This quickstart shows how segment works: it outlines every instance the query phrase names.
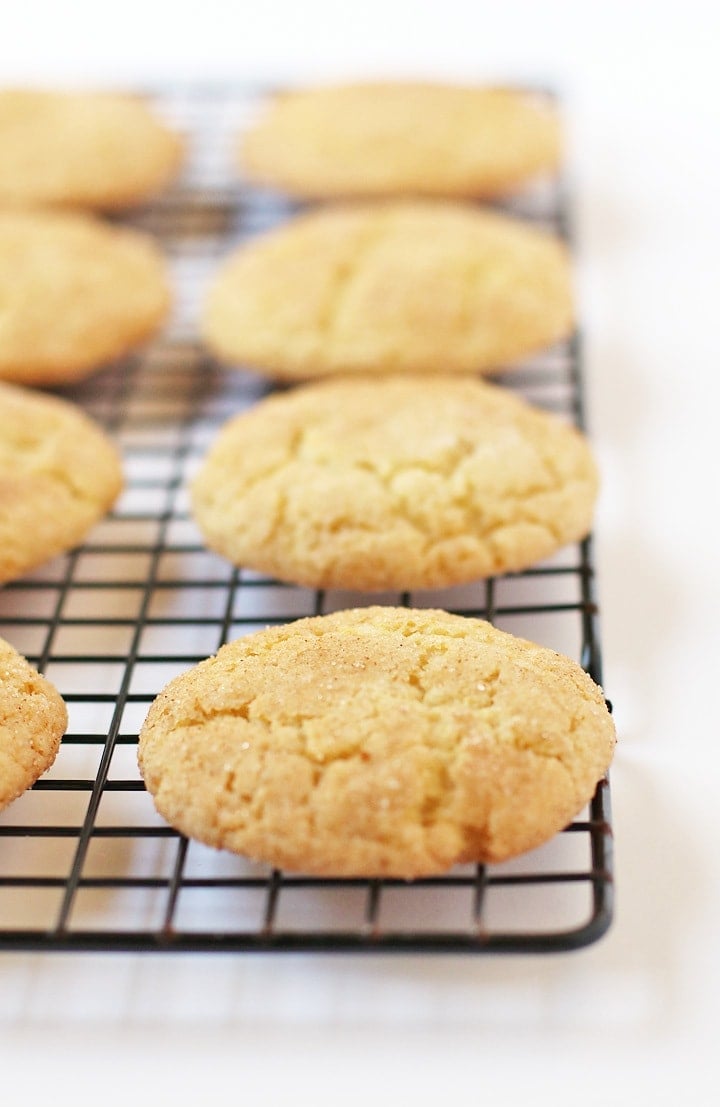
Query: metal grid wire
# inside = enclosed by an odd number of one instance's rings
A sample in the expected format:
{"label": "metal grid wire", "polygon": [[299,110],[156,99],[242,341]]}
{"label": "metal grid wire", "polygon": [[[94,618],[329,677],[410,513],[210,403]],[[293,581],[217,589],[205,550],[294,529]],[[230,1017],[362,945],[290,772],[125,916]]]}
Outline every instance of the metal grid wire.
{"label": "metal grid wire", "polygon": [[[214,652],[223,642],[266,625],[371,602],[431,606],[489,619],[498,626],[574,656],[600,682],[600,655],[590,540],[524,572],[439,592],[367,595],[336,591],[314,592],[235,569],[205,549],[188,513],[186,485],[219,427],[231,415],[257,401],[269,387],[249,373],[219,369],[196,339],[199,302],[219,260],[235,243],[286,218],[293,207],[236,181],[231,159],[234,139],[251,118],[263,94],[255,90],[186,87],[152,93],[153,106],[188,139],[188,166],[176,189],[129,220],[157,236],[168,255],[175,283],[177,308],[165,333],[153,346],[64,392],[105,426],[123,450],[128,487],[113,513],[96,527],[84,546],[0,590],[0,632],[50,677],[68,702],[70,725],[54,767],[28,792],[0,814],[0,949],[109,950],[533,951],[570,949],[596,940],[611,922],[612,880],[608,786],[603,780],[589,808],[546,846],[501,865],[459,866],[443,877],[415,880],[322,879],[291,875],[189,842],[165,824],[155,812],[135,765],[137,734],[150,702],[168,680]],[[583,426],[579,341],[576,337],[501,380],[504,385]],[[509,210],[567,234],[567,200],[558,181],[515,200]]]}

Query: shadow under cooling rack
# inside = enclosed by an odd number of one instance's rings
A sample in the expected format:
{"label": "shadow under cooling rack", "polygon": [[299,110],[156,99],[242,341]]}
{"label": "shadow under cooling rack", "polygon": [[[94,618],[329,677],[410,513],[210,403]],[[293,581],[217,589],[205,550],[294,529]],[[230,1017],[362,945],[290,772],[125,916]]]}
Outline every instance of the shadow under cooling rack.
{"label": "shadow under cooling rack", "polygon": [[[69,728],[53,767],[32,789],[0,814],[0,950],[254,950],[504,952],[567,950],[592,942],[606,930],[612,918],[612,857],[608,784],[602,781],[591,804],[566,830],[539,849],[499,866],[459,866],[444,877],[415,880],[330,880],[284,874],[185,840],[159,818],[139,776],[136,759],[137,734],[153,697],[173,677],[216,651],[223,642],[266,625],[371,602],[431,606],[481,618],[576,658],[600,684],[602,675],[592,547],[589,540],[526,572],[437,592],[364,596],[350,592],[315,592],[239,571],[205,550],[188,512],[186,485],[222,422],[264,395],[268,386],[249,373],[220,370],[197,343],[196,328],[200,302],[217,262],[238,241],[286,218],[290,209],[278,199],[255,194],[234,178],[232,150],[236,132],[251,118],[261,94],[252,89],[177,89],[155,94],[156,109],[185,134],[189,151],[185,177],[171,194],[131,219],[158,237],[169,258],[176,289],[176,311],[162,340],[65,393],[105,426],[123,451],[128,487],[113,513],[96,527],[84,546],[0,590],[0,633],[48,674],[68,702]],[[582,378],[577,336],[501,379],[503,385],[583,426]],[[516,213],[567,234],[567,201],[559,183],[514,202]]]}

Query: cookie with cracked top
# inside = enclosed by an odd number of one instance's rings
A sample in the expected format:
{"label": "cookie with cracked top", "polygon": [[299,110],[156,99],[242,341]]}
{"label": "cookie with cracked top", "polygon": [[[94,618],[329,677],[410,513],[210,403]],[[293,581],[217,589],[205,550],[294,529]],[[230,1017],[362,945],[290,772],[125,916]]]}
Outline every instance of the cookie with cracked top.
{"label": "cookie with cracked top", "polygon": [[69,207],[103,210],[122,208],[142,202],[162,190],[177,172],[182,154],[182,141],[138,98],[102,92],[74,92],[21,88],[0,90],[0,204],[5,207]]}
{"label": "cookie with cracked top", "polygon": [[318,382],[268,397],[226,424],[205,458],[191,488],[192,510],[208,546],[237,564],[311,587],[373,591],[439,588],[526,567],[589,533],[598,484],[596,469],[586,437],[560,418],[535,408],[508,391],[471,378],[400,376],[379,379],[355,377]]}
{"label": "cookie with cracked top", "polygon": [[114,227],[88,215],[17,211],[0,213],[0,379],[35,385],[56,385],[82,379],[108,362],[128,352],[154,334],[164,320],[170,304],[170,289],[165,262],[152,237],[126,227]]}
{"label": "cookie with cracked top", "polygon": [[400,201],[331,207],[303,214],[246,242],[223,263],[210,288],[203,313],[202,332],[210,348],[223,363],[245,365],[274,379],[296,380],[350,372],[384,374],[389,372],[462,373],[489,372],[508,366],[570,335],[575,324],[570,265],[566,248],[557,236],[520,220],[465,204],[433,201]]}
{"label": "cookie with cracked top", "polygon": [[42,676],[8,643],[0,637],[0,810],[14,800],[32,785],[53,763],[67,725],[67,711],[61,696],[52,684]]}
{"label": "cookie with cracked top", "polygon": [[372,607],[301,620],[240,638],[169,684],[152,705],[139,738],[139,766],[159,812],[178,830],[209,845],[231,850],[285,869],[332,876],[413,877],[442,873],[457,862],[500,861],[538,846],[563,828],[588,802],[612,759],[616,733],[601,691],[575,661],[500,631],[482,621],[438,611]]}
{"label": "cookie with cracked top", "polygon": [[292,91],[277,95],[263,109],[242,140],[239,160],[248,179],[301,198],[366,197],[409,195],[470,197],[494,197],[515,191],[538,175],[556,172],[562,151],[558,114],[545,102],[516,90],[422,82],[371,82]]}
{"label": "cookie with cracked top", "polygon": [[123,483],[121,461],[118,451],[104,432],[76,406],[59,398],[0,383],[0,583],[17,578],[54,556],[66,551],[82,540],[90,529],[110,508],[119,494]]}

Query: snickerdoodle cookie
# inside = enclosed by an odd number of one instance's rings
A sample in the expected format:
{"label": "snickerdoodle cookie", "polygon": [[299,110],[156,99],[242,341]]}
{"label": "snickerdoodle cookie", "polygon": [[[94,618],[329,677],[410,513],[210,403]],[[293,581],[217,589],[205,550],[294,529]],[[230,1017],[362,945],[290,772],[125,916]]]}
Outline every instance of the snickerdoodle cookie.
{"label": "snickerdoodle cookie", "polygon": [[269,397],[224,425],[191,486],[193,512],[208,545],[235,563],[306,585],[367,590],[437,588],[525,567],[589,533],[597,487],[597,472],[586,438],[564,421],[531,406],[508,391],[471,378],[394,376],[385,378],[345,378],[319,382]]}
{"label": "snickerdoodle cookie", "polygon": [[57,384],[82,378],[107,362],[122,355],[150,336],[161,324],[169,308],[170,294],[165,262],[151,237],[127,228],[115,228],[86,215],[38,212],[0,212],[0,378],[35,385]]}
{"label": "snickerdoodle cookie", "polygon": [[67,725],[67,712],[63,700],[52,684],[43,677],[5,641],[0,638],[0,810],[28,789],[53,762]]}
{"label": "snickerdoodle cookie", "polygon": [[438,611],[373,607],[302,620],[235,640],[208,660],[172,681],[154,702],[140,734],[139,766],[160,813],[180,831],[212,846],[229,849],[279,867],[324,875],[412,877],[443,872],[457,862],[498,861],[535,847],[562,829],[586,804],[611,761],[616,734],[601,691],[575,662],[550,650],[499,631],[486,622]]}
{"label": "snickerdoodle cookie", "polygon": [[100,428],[75,406],[63,400],[10,385],[0,383],[0,583],[16,578],[81,541],[94,523],[108,511],[119,494],[122,484],[121,462],[115,447]]}
{"label": "snickerdoodle cookie", "polygon": [[277,379],[301,379],[341,372],[385,373],[399,371],[442,373],[493,371],[569,336],[574,316],[569,257],[559,238],[512,218],[462,204],[426,201],[400,201],[387,203],[333,207],[304,214],[242,245],[221,267],[208,293],[202,328],[210,348],[223,362],[244,364]]}
{"label": "snickerdoodle cookie", "polygon": [[556,171],[560,159],[561,143],[557,114],[544,102],[512,90],[419,83],[369,83],[286,92],[273,99],[243,139],[240,157],[245,173],[250,179],[296,196],[310,198],[415,195],[471,197],[494,197],[517,189],[538,174]]}
{"label": "snickerdoodle cookie", "polygon": [[62,92],[27,89],[0,90],[0,205],[81,207],[108,210],[132,205],[159,192],[178,170],[182,149],[180,139],[158,119],[140,99],[104,93]]}

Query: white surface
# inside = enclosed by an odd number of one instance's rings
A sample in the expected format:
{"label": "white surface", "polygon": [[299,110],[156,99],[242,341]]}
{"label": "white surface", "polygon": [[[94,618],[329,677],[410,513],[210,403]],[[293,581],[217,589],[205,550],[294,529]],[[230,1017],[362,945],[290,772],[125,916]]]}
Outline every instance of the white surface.
{"label": "white surface", "polygon": [[615,706],[621,741],[612,774],[618,892],[617,922],[602,943],[575,954],[527,958],[440,958],[0,956],[0,1071],[8,1103],[32,1091],[51,1093],[55,1103],[208,1102],[223,1092],[249,1104],[390,1102],[428,1104],[449,1096],[465,1102],[709,1104],[718,1020],[720,903],[717,796],[720,743],[710,705],[717,681],[717,497],[715,489],[718,392],[717,322],[720,162],[716,52],[720,18],[711,4],[405,2],[232,4],[206,0],[201,4],[124,4],[113,19],[106,4],[15,3],[3,9],[0,58],[2,80],[113,82],[189,76],[303,79],[370,73],[549,79],[566,90],[580,219],[582,315],[587,339],[590,424],[605,480],[597,526],[606,686]]}

